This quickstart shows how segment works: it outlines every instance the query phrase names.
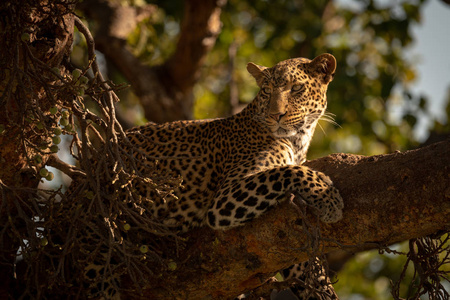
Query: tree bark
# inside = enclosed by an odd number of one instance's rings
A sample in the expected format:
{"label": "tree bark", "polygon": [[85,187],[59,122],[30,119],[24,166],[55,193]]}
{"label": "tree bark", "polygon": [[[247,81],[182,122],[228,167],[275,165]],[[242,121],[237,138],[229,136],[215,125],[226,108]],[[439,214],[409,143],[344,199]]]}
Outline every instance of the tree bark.
{"label": "tree bark", "polygon": [[[413,238],[424,236],[450,228],[450,141],[448,140],[427,147],[402,153],[397,153],[369,157],[346,154],[335,154],[305,163],[310,167],[324,172],[330,176],[340,191],[345,202],[344,217],[340,222],[333,224],[324,224],[317,221],[313,214],[309,213],[303,219],[317,226],[320,230],[319,244],[324,253],[339,248],[350,251],[356,251],[363,248],[377,248]],[[228,299],[259,286],[277,271],[297,262],[306,260],[308,256],[308,238],[301,226],[300,216],[297,207],[289,201],[285,201],[265,215],[244,226],[226,231],[214,231],[208,228],[201,228],[188,234],[189,242],[176,261],[177,269],[158,280],[150,281],[142,295],[130,294],[125,297],[132,299]]]}
{"label": "tree bark", "polygon": [[[37,117],[31,113],[38,109],[45,112],[52,104],[50,98],[43,86],[54,83],[54,78],[43,76],[42,71],[42,64],[46,64],[48,69],[53,67],[59,68],[61,61],[68,57],[73,39],[73,16],[70,11],[75,7],[73,3],[61,1],[57,3],[50,3],[46,1],[5,1],[0,4],[0,125],[0,232],[0,299],[7,299],[9,290],[14,280],[14,263],[20,243],[19,234],[26,236],[27,229],[26,222],[32,222],[33,217],[30,213],[27,200],[30,196],[30,192],[26,192],[26,188],[37,188],[40,181],[30,168],[29,160],[39,151],[29,145],[37,145],[47,139],[36,133],[36,122],[24,122],[26,118]],[[48,156],[42,153],[42,160],[36,167],[44,166]]]}
{"label": "tree bark", "polygon": [[207,55],[214,45],[221,30],[220,13],[227,0],[185,0],[184,14],[178,43],[172,56],[163,64],[154,67],[145,64],[132,54],[126,45],[126,37],[135,27],[129,23],[136,24],[139,16],[150,14],[155,8],[148,4],[145,13],[139,12],[132,8],[122,6],[106,0],[96,0],[85,4],[85,12],[97,19],[100,26],[95,35],[97,49],[103,53],[125,76],[139,98],[144,109],[145,116],[148,120],[160,123],[170,121],[186,119],[192,119],[193,107],[192,89],[200,76],[200,69]]}

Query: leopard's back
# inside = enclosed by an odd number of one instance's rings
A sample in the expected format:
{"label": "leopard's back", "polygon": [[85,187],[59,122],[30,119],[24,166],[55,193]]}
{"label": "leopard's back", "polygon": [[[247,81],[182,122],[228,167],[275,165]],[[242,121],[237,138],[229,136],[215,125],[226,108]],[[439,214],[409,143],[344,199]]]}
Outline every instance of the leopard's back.
{"label": "leopard's back", "polygon": [[[144,185],[137,185],[138,193],[147,196],[154,204],[150,209],[154,215],[168,225],[181,225],[182,231],[205,224],[206,213],[212,202],[216,193],[231,171],[244,171],[250,174],[264,168],[294,163],[294,156],[290,144],[278,141],[271,136],[269,132],[262,132],[254,126],[249,128],[245,126],[252,122],[249,116],[244,113],[229,118],[193,121],[183,121],[161,124],[152,123],[131,129],[127,133],[128,140],[140,151],[135,152],[135,156],[140,162],[142,171],[146,170],[144,164],[150,164],[161,172],[175,177],[180,175],[182,179],[182,186],[173,191],[177,198],[163,198],[152,191],[149,195]],[[142,160],[141,152],[145,153],[146,160]]]}

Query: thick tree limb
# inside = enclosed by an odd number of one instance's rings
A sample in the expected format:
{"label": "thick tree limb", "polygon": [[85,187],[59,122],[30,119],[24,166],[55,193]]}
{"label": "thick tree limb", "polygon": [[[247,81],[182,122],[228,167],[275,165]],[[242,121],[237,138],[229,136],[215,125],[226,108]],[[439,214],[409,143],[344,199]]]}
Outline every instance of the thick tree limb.
{"label": "thick tree limb", "polygon": [[[345,202],[344,219],[335,224],[317,223],[322,237],[320,244],[325,252],[341,247],[350,251],[362,248],[383,246],[397,242],[431,234],[440,230],[450,230],[450,141],[446,140],[421,149],[399,153],[369,157],[343,154],[337,154],[305,163],[310,167],[323,171],[331,177],[340,190]],[[307,239],[304,231],[299,224],[299,215],[292,203],[286,201],[262,217],[251,222],[246,226],[222,232],[202,228],[190,233],[188,245],[182,252],[177,262],[177,269],[159,281],[150,281],[142,296],[126,295],[132,298],[168,299],[229,299],[245,291],[259,286],[276,271],[307,258],[305,246]],[[308,217],[309,222],[315,223],[315,217]]]}

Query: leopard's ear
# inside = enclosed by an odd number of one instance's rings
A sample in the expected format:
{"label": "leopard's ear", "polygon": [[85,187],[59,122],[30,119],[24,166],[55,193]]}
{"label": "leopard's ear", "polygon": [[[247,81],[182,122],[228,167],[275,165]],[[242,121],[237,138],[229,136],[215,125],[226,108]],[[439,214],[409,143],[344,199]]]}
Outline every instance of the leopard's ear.
{"label": "leopard's ear", "polygon": [[266,78],[265,70],[267,70],[267,68],[263,66],[258,65],[251,62],[247,64],[247,69],[250,74],[254,77],[256,81],[258,86],[261,88],[263,83]]}
{"label": "leopard's ear", "polygon": [[309,67],[310,71],[315,75],[321,78],[322,79],[324,84],[329,84],[327,83],[331,82],[334,77],[335,72],[337,63],[335,58],[332,54],[325,53],[315,58],[310,62]]}

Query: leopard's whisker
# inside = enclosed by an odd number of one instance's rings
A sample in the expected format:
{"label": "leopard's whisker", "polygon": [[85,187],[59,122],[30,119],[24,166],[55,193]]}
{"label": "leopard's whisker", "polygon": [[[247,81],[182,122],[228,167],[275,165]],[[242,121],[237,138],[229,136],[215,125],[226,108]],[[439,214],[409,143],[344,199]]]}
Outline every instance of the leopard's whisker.
{"label": "leopard's whisker", "polygon": [[322,120],[331,124],[332,124],[337,127],[342,128],[334,119],[334,118],[336,115],[330,112],[325,112],[320,118],[320,120]]}
{"label": "leopard's whisker", "polygon": [[324,134],[326,137],[327,135],[321,124],[319,122],[317,123]]}

